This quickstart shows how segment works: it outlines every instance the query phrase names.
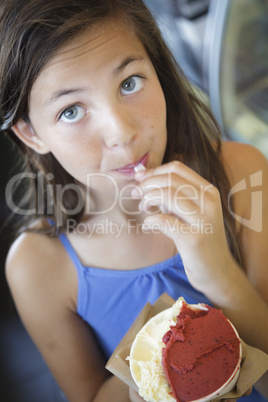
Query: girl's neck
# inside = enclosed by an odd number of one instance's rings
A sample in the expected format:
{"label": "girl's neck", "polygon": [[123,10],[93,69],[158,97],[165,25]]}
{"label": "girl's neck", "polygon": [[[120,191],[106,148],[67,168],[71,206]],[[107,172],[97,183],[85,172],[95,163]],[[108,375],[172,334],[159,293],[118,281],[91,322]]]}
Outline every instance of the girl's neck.
{"label": "girl's neck", "polygon": [[104,189],[100,191],[95,190],[86,195],[85,200],[85,214],[84,219],[88,221],[89,220],[96,222],[97,221],[102,221],[107,219],[113,222],[126,222],[130,219],[136,219],[138,223],[143,221],[145,217],[139,209],[139,204],[140,200],[131,198],[130,190],[124,193],[120,193],[120,190],[116,191],[106,191]]}
{"label": "girl's neck", "polygon": [[173,242],[159,231],[157,233],[149,231],[145,232],[142,227],[144,220],[147,215],[139,210],[139,200],[132,199],[129,194],[116,199],[115,194],[104,190],[103,193],[95,192],[88,198],[88,207],[83,219],[75,229],[71,232],[67,233],[68,237],[84,265],[89,266],[101,267],[108,269],[136,269],[158,263],[173,256],[176,252],[175,247]]}
{"label": "girl's neck", "polygon": [[137,269],[156,264],[173,256],[176,252],[176,248],[172,240],[167,237],[160,232],[144,232],[142,228],[142,223],[137,222],[136,218],[131,218],[127,221],[123,222],[110,221],[107,217],[100,220],[91,220],[79,224],[72,232],[67,235],[78,255],[82,263],[86,266],[101,267],[99,268],[124,270]]}

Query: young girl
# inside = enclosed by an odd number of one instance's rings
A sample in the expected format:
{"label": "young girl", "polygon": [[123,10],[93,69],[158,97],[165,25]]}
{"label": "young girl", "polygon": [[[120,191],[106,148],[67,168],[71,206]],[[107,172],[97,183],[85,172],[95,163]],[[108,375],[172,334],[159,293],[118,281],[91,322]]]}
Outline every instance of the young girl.
{"label": "young girl", "polygon": [[[263,155],[251,146],[221,141],[216,122],[186,81],[163,41],[154,21],[141,0],[3,0],[1,7],[0,25],[1,29],[1,128],[16,141],[25,158],[28,169],[20,178],[30,177],[35,204],[19,208],[24,222],[7,258],[6,275],[18,311],[26,327],[69,401],[130,401],[142,399],[105,370],[105,363],[147,301],[153,303],[164,291],[175,299],[183,295],[188,303],[205,302],[220,308],[236,327],[242,339],[249,344],[268,352],[268,331],[267,210],[267,161]],[[263,395],[268,395],[267,380],[264,375],[257,386]],[[254,391],[250,398],[255,401],[265,400]],[[257,191],[262,194],[262,201],[253,195]],[[11,200],[13,187],[9,184],[8,190]],[[147,170],[136,171],[142,166]],[[258,216],[252,223],[251,216]]]}

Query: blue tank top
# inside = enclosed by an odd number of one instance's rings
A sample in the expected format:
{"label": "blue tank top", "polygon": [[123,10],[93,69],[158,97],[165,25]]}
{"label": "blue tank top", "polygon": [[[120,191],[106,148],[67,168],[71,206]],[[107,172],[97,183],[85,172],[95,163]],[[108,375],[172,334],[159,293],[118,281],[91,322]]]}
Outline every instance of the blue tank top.
{"label": "blue tank top", "polygon": [[[78,282],[77,312],[82,318],[82,319],[90,325],[103,352],[107,359],[109,358],[140,312],[149,301],[152,304],[165,292],[176,300],[181,296],[185,299],[187,303],[204,303],[212,305],[205,295],[195,290],[190,284],[187,277],[179,254],[167,260],[151,266],[134,270],[114,270],[83,266],[67,237],[62,233],[59,238],[65,248],[77,270]],[[265,402],[265,399],[254,391],[249,397],[243,398],[248,402]]]}
{"label": "blue tank top", "polygon": [[76,268],[78,276],[78,287],[77,312],[90,326],[93,330],[100,345],[106,357],[109,358],[140,312],[149,301],[152,304],[165,292],[176,300],[182,295],[188,303],[194,303],[203,302],[207,304],[211,304],[209,300],[201,293],[197,292],[190,284],[185,273],[181,258],[177,255],[163,262],[144,268],[132,270],[114,270],[83,266],[67,237],[62,233],[59,238],[69,255]]}

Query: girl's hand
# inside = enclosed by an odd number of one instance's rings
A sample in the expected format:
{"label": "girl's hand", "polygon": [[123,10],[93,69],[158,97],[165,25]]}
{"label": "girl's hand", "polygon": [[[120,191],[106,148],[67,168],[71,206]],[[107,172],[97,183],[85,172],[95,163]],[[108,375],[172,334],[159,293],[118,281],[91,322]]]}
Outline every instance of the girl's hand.
{"label": "girl's hand", "polygon": [[[144,402],[144,399],[140,397],[138,393],[136,392],[131,388],[129,388],[129,397],[131,402]],[[230,400],[222,399],[221,402],[237,402],[236,400],[232,399]],[[251,394],[252,390],[252,388],[251,388],[242,396],[247,396]]]}
{"label": "girl's hand", "polygon": [[[212,285],[220,282],[228,266],[232,260],[228,247],[225,234],[220,196],[218,190],[212,185],[187,166],[180,162],[176,161],[136,174],[135,179],[139,182],[141,199],[140,209],[148,213],[143,225],[144,230],[160,231],[173,240],[182,258],[189,281],[196,289],[205,293],[208,289],[212,289]],[[158,213],[152,213],[157,207]]]}
{"label": "girl's hand", "polygon": [[131,388],[129,388],[129,397],[131,402],[144,402],[144,399],[140,397],[138,393]]}
{"label": "girl's hand", "polygon": [[227,399],[222,399],[224,400],[216,400],[219,402],[237,402],[237,400],[231,399],[225,400]]}
{"label": "girl's hand", "polygon": [[[140,397],[138,393],[136,392],[131,388],[129,388],[129,397],[131,402],[143,402],[144,400],[144,399]],[[221,402],[237,402],[236,400],[232,399],[230,400],[222,399]],[[248,390],[243,396],[247,396],[251,394],[252,390],[252,388]]]}
{"label": "girl's hand", "polygon": [[[139,394],[132,389],[130,387],[129,397],[131,402],[144,402],[144,399],[139,396]],[[221,399],[223,400],[219,400],[219,402],[237,402],[237,401],[233,399],[231,400],[227,399],[229,400]]]}

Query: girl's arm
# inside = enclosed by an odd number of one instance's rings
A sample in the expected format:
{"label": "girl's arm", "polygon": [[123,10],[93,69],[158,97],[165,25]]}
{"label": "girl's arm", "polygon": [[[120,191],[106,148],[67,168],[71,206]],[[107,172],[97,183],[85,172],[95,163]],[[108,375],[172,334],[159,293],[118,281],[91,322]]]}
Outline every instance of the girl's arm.
{"label": "girl's arm", "polygon": [[117,402],[129,402],[128,390],[122,394],[122,386],[119,381],[111,382],[109,374],[105,369],[105,361],[100,351],[89,327],[76,313],[76,293],[72,290],[76,288],[76,275],[69,269],[70,265],[65,253],[61,253],[57,239],[49,239],[42,235],[28,233],[21,236],[14,244],[9,253],[6,266],[6,276],[19,314],[27,330],[43,356],[56,380],[70,402],[102,401],[97,395],[103,385],[107,392],[111,383],[109,399],[101,399]]}
{"label": "girl's arm", "polygon": [[[235,201],[235,212],[241,237],[242,250],[245,263],[245,271],[235,262],[228,248],[224,228],[220,196],[217,189],[184,164],[179,162],[173,162],[145,172],[136,173],[136,178],[139,182],[144,194],[141,205],[142,210],[149,210],[151,206],[158,206],[161,210],[161,214],[148,216],[145,220],[146,229],[155,225],[174,241],[182,258],[189,281],[195,288],[205,294],[215,306],[221,308],[226,316],[234,323],[242,339],[247,343],[268,353],[268,309],[267,305],[268,273],[267,267],[268,255],[267,239],[268,235],[268,218],[267,214],[268,196],[268,171],[266,158],[256,149],[244,144],[223,143],[223,155],[230,178],[232,188],[244,179],[248,190],[234,191]],[[254,225],[248,225],[253,213],[261,219],[262,229],[256,232]],[[262,382],[263,387],[262,392],[268,396],[268,384],[263,375]],[[252,196],[253,191],[261,191],[262,204]]]}
{"label": "girl's arm", "polygon": [[[243,183],[243,189],[235,193],[235,198],[236,212],[238,216],[237,220],[241,221],[240,226],[240,232],[243,258],[246,278],[249,283],[251,288],[248,293],[244,292],[241,286],[241,298],[247,299],[243,303],[245,307],[249,309],[251,321],[241,323],[240,326],[244,325],[243,334],[245,334],[243,339],[249,344],[263,350],[268,354],[267,337],[268,315],[268,268],[267,270],[268,252],[267,241],[268,235],[268,161],[259,151],[248,145],[236,143],[225,143],[225,155],[227,154],[227,164],[233,173],[233,177],[230,178],[234,186],[238,183]],[[268,371],[256,385],[256,387],[268,400],[268,393],[267,389],[268,381]],[[261,303],[254,302],[255,290],[261,299]],[[259,310],[259,306],[263,301],[267,305]],[[254,293],[251,299],[250,292]]]}

